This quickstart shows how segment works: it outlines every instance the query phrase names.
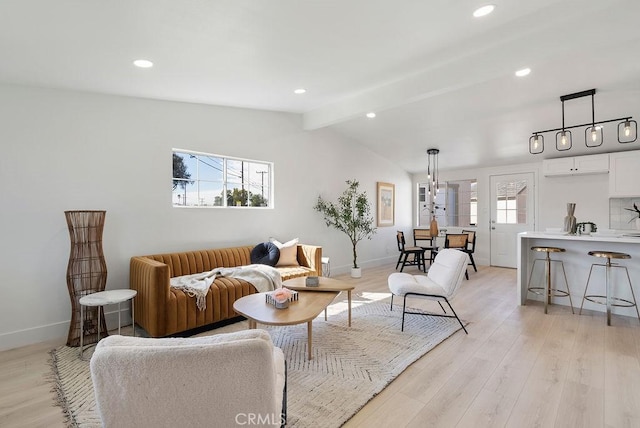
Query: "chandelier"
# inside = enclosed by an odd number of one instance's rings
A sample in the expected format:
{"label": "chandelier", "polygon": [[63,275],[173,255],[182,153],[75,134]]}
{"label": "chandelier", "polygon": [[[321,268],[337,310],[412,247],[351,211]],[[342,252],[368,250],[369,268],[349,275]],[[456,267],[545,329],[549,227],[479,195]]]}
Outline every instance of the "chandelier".
{"label": "chandelier", "polygon": [[428,189],[429,203],[433,206],[435,199],[435,195],[438,190],[439,181],[438,180],[438,159],[439,149],[427,149],[428,159],[428,169],[427,173],[428,183]]}
{"label": "chandelier", "polygon": [[438,159],[439,149],[432,148],[427,150],[428,158],[428,168],[427,172],[428,184],[428,199],[431,216],[430,229],[430,234],[434,237],[438,235],[438,225],[435,216],[435,210],[436,194],[438,190],[439,183],[438,178]]}
{"label": "chandelier", "polygon": [[[603,124],[607,123],[620,121],[617,134],[619,143],[630,143],[636,141],[637,137],[637,123],[631,116],[621,118],[597,121],[595,119],[595,113],[594,96],[597,89],[592,89],[561,96],[560,99],[562,103],[562,127],[540,131],[535,131],[529,139],[529,152],[532,154],[541,154],[544,150],[544,133],[556,132],[556,149],[559,151],[569,150],[572,146],[572,134],[570,129],[579,128],[585,128],[585,145],[588,147],[597,147],[603,144]],[[591,96],[591,107],[592,113],[591,122],[575,125],[565,125],[564,108],[564,102],[581,97]]]}

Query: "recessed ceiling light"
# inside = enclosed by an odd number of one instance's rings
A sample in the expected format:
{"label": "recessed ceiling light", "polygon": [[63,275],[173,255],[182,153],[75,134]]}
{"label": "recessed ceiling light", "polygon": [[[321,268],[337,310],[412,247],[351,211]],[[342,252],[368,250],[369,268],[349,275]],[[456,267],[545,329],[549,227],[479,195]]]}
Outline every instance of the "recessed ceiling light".
{"label": "recessed ceiling light", "polygon": [[306,93],[306,89],[302,88],[297,88],[299,89],[295,89],[294,92],[296,94],[302,94]]}
{"label": "recessed ceiling light", "polygon": [[515,72],[515,75],[519,77],[523,77],[529,75],[531,71],[531,69],[529,68],[525,68]]}
{"label": "recessed ceiling light", "polygon": [[496,6],[492,5],[486,5],[477,9],[473,12],[473,16],[477,18],[478,17],[482,17],[487,15],[493,12]]}
{"label": "recessed ceiling light", "polygon": [[136,67],[143,68],[149,68],[153,67],[153,62],[150,61],[145,59],[137,59],[139,60],[135,60],[133,63]]}
{"label": "recessed ceiling light", "polygon": [[375,118],[376,116],[377,115],[373,112],[370,112],[366,114],[366,117],[369,118]]}

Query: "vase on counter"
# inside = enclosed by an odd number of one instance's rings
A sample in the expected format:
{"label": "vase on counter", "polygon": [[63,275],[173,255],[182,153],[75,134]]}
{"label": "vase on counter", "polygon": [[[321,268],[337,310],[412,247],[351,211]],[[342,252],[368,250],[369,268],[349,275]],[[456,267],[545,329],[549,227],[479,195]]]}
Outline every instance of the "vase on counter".
{"label": "vase on counter", "polygon": [[564,226],[563,231],[570,234],[575,234],[577,229],[576,217],[574,216],[576,203],[567,203],[567,216],[564,217]]}

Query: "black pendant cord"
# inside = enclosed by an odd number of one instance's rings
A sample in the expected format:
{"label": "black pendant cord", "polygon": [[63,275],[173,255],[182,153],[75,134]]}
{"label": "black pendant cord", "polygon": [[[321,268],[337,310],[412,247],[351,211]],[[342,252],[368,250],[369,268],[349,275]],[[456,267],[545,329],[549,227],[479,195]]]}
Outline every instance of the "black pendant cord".
{"label": "black pendant cord", "polygon": [[592,101],[592,132],[595,131],[595,109],[594,98],[594,94],[591,95]]}

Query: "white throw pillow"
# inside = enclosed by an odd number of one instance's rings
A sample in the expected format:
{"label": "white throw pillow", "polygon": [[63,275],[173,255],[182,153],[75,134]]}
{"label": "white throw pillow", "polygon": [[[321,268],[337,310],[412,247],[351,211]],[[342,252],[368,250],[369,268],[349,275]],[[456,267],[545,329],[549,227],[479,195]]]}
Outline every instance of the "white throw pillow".
{"label": "white throw pillow", "polygon": [[274,243],[280,251],[280,256],[278,261],[275,267],[290,266],[299,266],[297,259],[297,246],[299,239],[297,238],[291,240],[284,243],[280,242],[274,238],[270,238],[270,242]]}

